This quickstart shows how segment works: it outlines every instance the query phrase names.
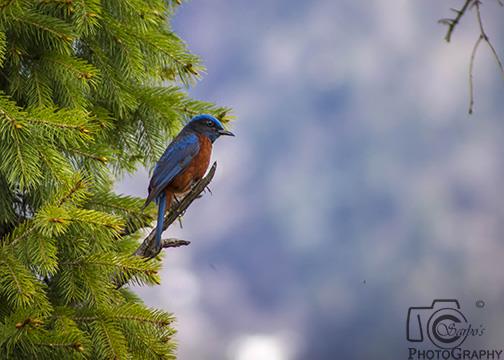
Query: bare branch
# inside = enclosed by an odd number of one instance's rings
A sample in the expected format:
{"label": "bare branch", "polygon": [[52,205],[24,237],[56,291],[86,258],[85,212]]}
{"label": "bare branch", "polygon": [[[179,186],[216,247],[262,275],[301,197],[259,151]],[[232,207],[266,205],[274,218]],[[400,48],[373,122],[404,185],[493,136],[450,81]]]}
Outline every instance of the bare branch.
{"label": "bare branch", "polygon": [[495,59],[504,78],[504,68],[502,62],[488,36],[485,31],[483,26],[483,22],[481,16],[480,5],[480,1],[478,0],[475,4],[478,23],[480,28],[480,32],[481,36],[483,39],[487,44],[491,50]]}
{"label": "bare branch", "polygon": [[[469,82],[470,100],[468,112],[471,114],[473,113],[474,101],[474,92],[473,73],[475,58],[478,49],[481,42],[483,41],[487,44],[491,51],[498,65],[502,75],[504,76],[504,68],[501,60],[488,36],[485,31],[481,15],[480,5],[482,4],[480,0],[474,0],[474,6],[476,10],[476,16],[478,24],[480,31],[480,35],[478,39],[474,45],[471,55],[469,69]],[[502,3],[498,0],[499,4]]]}
{"label": "bare branch", "polygon": [[186,246],[190,244],[190,241],[173,238],[168,238],[170,239],[162,239],[161,242],[161,248],[166,248],[177,247]]}
{"label": "bare branch", "polygon": [[[450,9],[456,13],[456,17],[452,19],[443,19],[439,20],[440,23],[448,26],[448,30],[445,38],[448,43],[450,41],[452,33],[459,22],[462,16],[466,13],[468,9],[475,9],[477,23],[478,23],[480,34],[473,47],[470,58],[469,69],[469,108],[468,110],[469,114],[473,114],[474,102],[474,65],[477,52],[482,41],[486,43],[490,49],[504,79],[504,66],[493,44],[490,40],[484,28],[481,12],[480,8],[482,4],[482,0],[465,0],[463,7],[459,10],[455,9]],[[504,2],[501,0],[496,0],[499,5],[504,6]]]}
{"label": "bare branch", "polygon": [[455,18],[451,19],[443,19],[439,20],[439,23],[449,26],[445,37],[446,42],[450,42],[452,34],[459,22],[462,17],[469,8],[469,7],[474,0],[466,0],[464,4],[460,10],[454,9],[450,9],[456,13],[456,14]]}
{"label": "bare branch", "polygon": [[[199,181],[183,199],[170,209],[169,213],[164,217],[163,230],[165,230],[181,215],[185,212],[195,199],[199,198],[201,194],[212,180],[215,174],[217,163],[214,162],[207,175]],[[144,240],[135,252],[134,255],[143,257],[150,259],[154,257],[159,253],[161,249],[155,249],[155,239],[156,229],[154,228]],[[169,241],[177,239],[171,239],[167,241],[163,241],[162,248],[167,247],[175,247],[189,244],[189,242],[183,244],[184,240],[177,240],[178,242]]]}
{"label": "bare branch", "polygon": [[469,111],[468,109],[469,114],[473,114],[474,98],[474,92],[473,75],[473,71],[475,58],[477,50],[480,44],[483,39],[484,38],[480,35],[474,46],[471,54],[469,70],[469,84],[470,96]]}
{"label": "bare branch", "polygon": [[[201,197],[201,194],[212,180],[215,174],[217,166],[215,161],[207,174],[207,175],[198,182],[185,196],[181,201],[177,201],[164,218],[163,231],[165,230],[184,213],[193,201]],[[156,228],[153,228],[134,253],[133,255],[144,257],[146,261],[150,260],[159,254],[162,249],[167,248],[172,248],[190,245],[190,241],[171,238],[161,240],[161,245],[159,249],[156,248],[155,241]],[[129,281],[123,277],[120,279],[116,278],[112,280],[117,289],[119,289]]]}

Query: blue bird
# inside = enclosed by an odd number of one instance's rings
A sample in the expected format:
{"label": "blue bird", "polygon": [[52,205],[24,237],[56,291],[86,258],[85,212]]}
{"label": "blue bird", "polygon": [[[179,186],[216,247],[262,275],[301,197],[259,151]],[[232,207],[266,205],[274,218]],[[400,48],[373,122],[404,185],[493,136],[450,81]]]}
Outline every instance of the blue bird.
{"label": "blue bird", "polygon": [[212,145],[216,139],[222,135],[235,136],[229,131],[225,130],[221,122],[211,115],[204,114],[193,117],[168,146],[164,153],[156,164],[148,189],[149,193],[145,203],[144,208],[153,200],[158,204],[157,224],[155,242],[157,248],[159,250],[165,211],[170,208],[174,195],[187,192],[197,182],[203,177],[207,170],[211,158]]}

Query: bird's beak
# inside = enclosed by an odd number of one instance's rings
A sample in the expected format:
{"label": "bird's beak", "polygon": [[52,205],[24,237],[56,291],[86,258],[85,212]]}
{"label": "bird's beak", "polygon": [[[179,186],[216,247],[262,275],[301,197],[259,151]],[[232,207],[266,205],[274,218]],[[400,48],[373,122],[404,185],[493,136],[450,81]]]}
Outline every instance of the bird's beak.
{"label": "bird's beak", "polygon": [[219,130],[219,134],[222,135],[231,136],[235,136],[232,132],[225,130]]}

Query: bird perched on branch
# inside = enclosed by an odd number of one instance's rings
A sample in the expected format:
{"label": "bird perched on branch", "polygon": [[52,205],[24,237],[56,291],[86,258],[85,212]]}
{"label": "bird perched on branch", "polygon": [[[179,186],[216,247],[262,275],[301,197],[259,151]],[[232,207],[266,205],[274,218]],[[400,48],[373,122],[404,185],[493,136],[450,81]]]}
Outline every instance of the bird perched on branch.
{"label": "bird perched on branch", "polygon": [[225,130],[221,122],[211,115],[204,114],[193,117],[168,146],[164,153],[156,164],[148,189],[149,193],[145,203],[144,208],[153,200],[158,204],[158,212],[156,234],[156,248],[159,249],[161,236],[163,229],[164,215],[166,210],[170,208],[174,195],[186,192],[203,177],[209,165],[213,142],[222,135],[235,136],[229,131]]}

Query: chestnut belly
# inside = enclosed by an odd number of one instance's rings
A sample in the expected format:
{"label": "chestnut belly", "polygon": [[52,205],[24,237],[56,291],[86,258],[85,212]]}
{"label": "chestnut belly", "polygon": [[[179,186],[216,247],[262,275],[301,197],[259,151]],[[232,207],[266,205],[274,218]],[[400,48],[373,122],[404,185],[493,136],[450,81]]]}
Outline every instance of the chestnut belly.
{"label": "chestnut belly", "polygon": [[200,149],[198,153],[184,170],[173,179],[167,187],[166,190],[175,193],[182,193],[186,192],[197,182],[203,177],[206,172],[209,165],[211,155],[212,145],[209,139],[202,135],[198,135],[200,143]]}

